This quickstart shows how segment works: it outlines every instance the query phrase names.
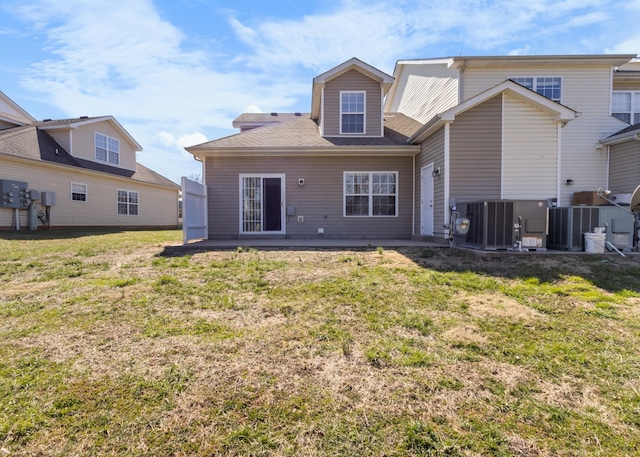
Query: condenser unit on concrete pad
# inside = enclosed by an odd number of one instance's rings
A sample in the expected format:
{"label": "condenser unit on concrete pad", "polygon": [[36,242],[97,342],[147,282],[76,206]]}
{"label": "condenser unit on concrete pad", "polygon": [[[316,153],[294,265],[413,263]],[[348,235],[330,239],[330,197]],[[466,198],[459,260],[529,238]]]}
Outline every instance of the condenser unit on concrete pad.
{"label": "condenser unit on concrete pad", "polygon": [[606,234],[606,240],[619,250],[629,250],[633,248],[634,216],[624,209],[616,206],[573,206],[569,207],[562,207],[550,208],[549,217],[549,234],[547,246],[551,249],[574,251],[583,251],[585,248],[584,233],[592,233],[596,227],[603,227]]}
{"label": "condenser unit on concrete pad", "polygon": [[548,220],[548,208],[546,200],[486,200],[473,202],[462,202],[457,204],[456,208],[461,217],[469,218],[469,231],[464,235],[454,235],[454,245],[489,250],[518,250],[545,251],[546,247]]}

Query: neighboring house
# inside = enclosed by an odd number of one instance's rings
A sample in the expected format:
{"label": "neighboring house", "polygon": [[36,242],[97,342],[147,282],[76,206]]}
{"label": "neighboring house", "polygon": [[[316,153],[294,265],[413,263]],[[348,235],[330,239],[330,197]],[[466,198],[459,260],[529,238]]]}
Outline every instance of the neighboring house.
{"label": "neighboring house", "polygon": [[[166,178],[136,162],[136,152],[143,149],[112,116],[37,121],[0,91],[0,180],[27,184],[28,189],[48,193],[48,199],[34,201],[35,213],[40,215],[38,226],[67,227],[89,226],[130,227],[178,227],[178,198],[179,186]],[[5,229],[20,226],[25,229],[28,225],[28,210],[18,210],[19,226],[16,221],[16,210],[6,206],[0,208],[0,227]]]}
{"label": "neighboring house", "polygon": [[[547,56],[469,57],[399,61],[392,77],[354,58],[313,79],[311,114],[243,114],[233,122],[242,133],[186,148],[203,162],[203,172],[208,191],[209,237],[268,236],[384,237],[433,239],[444,242],[449,239],[453,202],[488,199],[539,200],[559,205],[570,205],[575,191],[594,191],[614,184],[624,190],[640,183],[640,173],[631,171],[626,178],[614,171],[618,166],[628,170],[638,162],[636,128],[627,129],[640,112],[640,74],[632,55],[602,55],[594,56]],[[631,151],[616,152],[631,141]]]}
{"label": "neighboring house", "polygon": [[[435,183],[434,228],[448,226],[452,201],[490,199],[552,199],[560,206],[571,205],[574,192],[606,188],[617,178],[609,175],[609,155],[601,140],[627,127],[638,111],[638,105],[623,104],[618,99],[640,89],[633,55],[578,55],[564,56],[456,57],[442,59],[404,60],[398,62],[394,74],[396,81],[386,100],[385,109],[402,112],[426,124],[410,141],[420,143],[422,148],[416,159],[418,171],[431,163],[440,168],[441,176]],[[413,227],[417,234],[430,235],[432,226]],[[433,229],[433,236],[447,238],[449,230]],[[430,210],[423,205],[415,211],[429,217]],[[630,179],[640,185],[640,174],[635,173]]]}

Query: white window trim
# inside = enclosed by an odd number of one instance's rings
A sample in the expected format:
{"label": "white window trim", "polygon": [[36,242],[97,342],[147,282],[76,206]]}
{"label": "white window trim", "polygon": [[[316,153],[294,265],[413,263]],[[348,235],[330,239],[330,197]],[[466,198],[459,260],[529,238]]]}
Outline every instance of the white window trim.
{"label": "white window trim", "polygon": [[[238,217],[239,225],[238,229],[240,235],[258,235],[271,234],[275,235],[282,234],[286,234],[286,203],[285,199],[286,193],[286,174],[262,173],[241,173],[239,176],[239,212]],[[259,231],[243,231],[243,178],[260,178],[261,182],[265,178],[281,178],[281,231],[267,231],[263,230]]]}
{"label": "white window trim", "polygon": [[[339,130],[341,135],[350,135],[348,136],[357,135],[366,135],[367,131],[366,118],[367,102],[366,91],[360,90],[347,90],[343,91],[340,91],[339,99],[340,109],[339,126]],[[342,100],[343,94],[363,94],[363,112],[342,112]],[[343,132],[343,114],[362,114],[363,118],[363,132]]]}
{"label": "white window trim", "polygon": [[537,91],[538,79],[543,78],[547,78],[558,79],[560,82],[560,99],[553,99],[549,98],[549,99],[559,103],[561,103],[564,95],[564,84],[563,77],[559,76],[542,76],[522,75],[518,76],[513,76],[508,79],[512,80],[518,84],[522,84],[515,81],[517,79],[532,78],[534,87],[530,89],[539,94],[545,96]]}
{"label": "white window trim", "polygon": [[[117,216],[140,216],[140,194],[138,191],[134,191],[125,189],[116,189],[116,212]],[[119,206],[121,203],[119,200],[119,192],[127,192],[127,213],[125,214],[119,212]],[[137,214],[131,214],[130,210],[130,206],[133,204],[129,202],[131,192],[137,194],[137,203],[134,204],[137,206]]]}
{"label": "white window trim", "polygon": [[[71,182],[70,185],[70,197],[72,202],[77,202],[84,203],[88,201],[88,185],[83,183]],[[85,198],[84,200],[77,200],[73,198],[73,193],[78,194],[82,194],[86,197]],[[74,192],[74,185],[77,186],[84,186],[84,192]]]}
{"label": "white window trim", "polygon": [[[626,114],[630,114],[630,120],[629,125],[634,125],[634,115],[640,115],[640,91],[632,90],[612,90],[611,105],[611,116],[612,116],[621,121],[626,123],[626,121],[614,116],[614,113]],[[625,112],[613,110],[613,94],[630,94],[631,97],[630,102],[630,111],[625,111]],[[637,106],[637,111],[633,109]]]}
{"label": "white window trim", "polygon": [[[95,160],[104,163],[112,165],[120,165],[120,140],[109,136],[99,132],[94,132],[94,156]],[[97,141],[98,135],[105,137],[106,141],[106,160],[103,160],[97,157]],[[109,147],[109,140],[115,141],[118,147],[118,151],[112,151]],[[110,152],[117,154],[117,162],[113,162],[109,160]]]}
{"label": "white window trim", "polygon": [[[343,217],[348,218],[395,218],[399,217],[399,171],[343,171]],[[369,206],[367,215],[347,215],[346,208],[347,193],[346,192],[346,176],[349,174],[369,174]],[[395,215],[373,215],[373,200],[372,187],[373,181],[372,176],[375,174],[395,174],[395,187],[396,191],[395,194],[384,194],[387,195],[395,195]]]}

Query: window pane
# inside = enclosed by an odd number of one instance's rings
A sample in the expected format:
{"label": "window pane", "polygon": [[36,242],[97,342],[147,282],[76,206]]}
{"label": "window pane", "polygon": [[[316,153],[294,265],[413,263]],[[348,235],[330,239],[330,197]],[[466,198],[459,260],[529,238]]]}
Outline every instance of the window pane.
{"label": "window pane", "polygon": [[528,88],[533,90],[533,78],[531,77],[519,77],[515,78],[512,78],[512,80],[521,85]]}
{"label": "window pane", "polygon": [[631,116],[630,113],[612,113],[612,116],[617,118],[627,123],[630,123]]}
{"label": "window pane", "polygon": [[342,133],[364,133],[364,114],[342,114]]}
{"label": "window pane", "polygon": [[631,95],[630,91],[625,93],[612,93],[612,111],[615,113],[627,112],[631,111]]}
{"label": "window pane", "polygon": [[105,149],[107,148],[107,137],[101,134],[97,133],[95,135],[95,140],[96,146]]}
{"label": "window pane", "polygon": [[542,78],[537,78],[536,85],[536,91],[542,95],[550,99],[557,101],[561,100],[561,82],[560,78],[548,77]]}
{"label": "window pane", "polygon": [[97,147],[96,148],[96,158],[97,160],[106,161],[107,159],[107,150],[103,148]]}
{"label": "window pane", "polygon": [[347,216],[352,216],[356,215],[367,216],[369,212],[369,197],[365,196],[346,196],[346,203],[345,212]]}
{"label": "window pane", "polygon": [[128,206],[126,203],[118,203],[118,214],[121,215],[126,215]]}
{"label": "window pane", "polygon": [[396,200],[395,196],[373,196],[373,216],[395,216]]}

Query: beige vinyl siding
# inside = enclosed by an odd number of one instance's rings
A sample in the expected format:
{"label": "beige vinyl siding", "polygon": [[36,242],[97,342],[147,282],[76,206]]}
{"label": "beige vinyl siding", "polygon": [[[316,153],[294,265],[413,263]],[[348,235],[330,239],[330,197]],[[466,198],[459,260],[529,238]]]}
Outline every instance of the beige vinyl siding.
{"label": "beige vinyl siding", "polygon": [[515,97],[505,94],[503,98],[504,108],[503,127],[503,179],[502,198],[509,199],[542,199],[555,198],[557,191],[557,170],[558,128],[550,115]]}
{"label": "beige vinyl siding", "polygon": [[135,152],[133,148],[108,121],[101,122],[82,125],[77,130],[73,130],[73,146],[73,156],[95,161],[95,148],[94,133],[96,132],[119,140],[120,156],[120,162],[118,165],[110,163],[104,162],[110,165],[131,170],[135,170]]}
{"label": "beige vinyl siding", "polygon": [[[27,182],[30,189],[56,192],[56,205],[51,208],[52,227],[88,226],[139,227],[177,227],[178,221],[177,217],[178,211],[177,189],[173,190],[139,182],[116,177],[111,178],[102,174],[94,173],[75,168],[7,158],[2,157],[2,179],[10,179]],[[117,215],[117,189],[139,192],[139,215],[134,216]],[[71,200],[71,182],[87,185],[87,202]],[[8,227],[12,225],[13,210],[0,207],[0,227]],[[21,226],[27,228],[27,210],[21,212]]]}
{"label": "beige vinyl siding", "polygon": [[[326,238],[409,238],[411,234],[412,208],[412,157],[270,157],[249,158],[219,157],[205,157],[205,173],[208,192],[209,238],[233,238],[239,236],[239,174],[286,174],[284,212],[288,206],[296,207],[295,216],[286,216],[285,230],[288,237],[318,237],[318,228],[324,228]],[[398,188],[397,217],[344,217],[343,171],[389,171],[398,172]],[[302,188],[297,184],[300,178],[305,178],[305,184]],[[304,222],[297,222],[298,216],[304,216]]]}
{"label": "beige vinyl siding", "polygon": [[23,119],[25,123],[26,122],[30,122],[30,120],[29,119],[25,119],[24,114],[17,110],[10,104],[5,101],[1,98],[0,99],[0,113],[5,113],[13,117],[14,118]]}
{"label": "beige vinyl siding", "polygon": [[614,78],[613,83],[613,91],[640,91],[640,80],[627,80],[625,81]]}
{"label": "beige vinyl siding", "polygon": [[49,135],[65,150],[70,154],[73,155],[72,148],[72,133],[69,129],[59,130],[53,130],[47,129],[46,132]]}
{"label": "beige vinyl siding", "polygon": [[346,134],[341,136],[359,136],[380,137],[382,133],[381,127],[382,117],[382,93],[380,84],[376,81],[368,77],[356,70],[351,70],[327,82],[324,89],[324,100],[323,98],[324,111],[322,118],[324,122],[324,136],[340,136],[340,91],[366,91],[365,102],[365,122],[366,130],[364,135],[360,134]]}
{"label": "beige vinyl siding", "polygon": [[473,201],[481,199],[493,199],[501,197],[502,117],[502,96],[499,95],[457,116],[450,129],[450,157],[449,172],[445,168],[444,173],[450,172],[450,197],[455,198],[459,201]]}
{"label": "beige vinyl siding", "polygon": [[611,85],[611,69],[607,66],[550,66],[545,68],[525,67],[502,67],[486,69],[467,69],[464,74],[463,98],[467,99],[509,78],[522,76],[545,77],[562,77],[562,103],[578,112],[578,117],[561,129],[561,182],[571,179],[576,183],[572,186],[560,186],[559,205],[571,205],[573,192],[595,190],[606,185],[606,152],[596,149],[596,145],[600,139],[616,132],[628,125],[610,115]]}
{"label": "beige vinyl siding", "polygon": [[437,114],[441,113],[454,106],[458,103],[458,71],[448,67],[448,64],[405,65],[399,79],[396,83],[398,87],[396,91],[397,96],[384,109],[388,112],[401,112],[423,123],[427,122]]}
{"label": "beige vinyl siding", "polygon": [[614,193],[632,193],[640,184],[640,142],[636,141],[629,141],[610,146],[609,184],[608,188]]}
{"label": "beige vinyl siding", "polygon": [[[435,168],[439,167],[444,171],[444,128],[441,128],[421,144],[421,150],[416,159],[415,179],[416,183],[415,190],[416,194],[415,211],[415,220],[414,233],[419,235],[421,220],[421,169],[433,162]],[[436,238],[442,238],[444,232],[439,228],[443,227],[445,220],[445,215],[448,210],[447,205],[444,201],[444,180],[442,176],[439,178],[434,178],[434,234]]]}

